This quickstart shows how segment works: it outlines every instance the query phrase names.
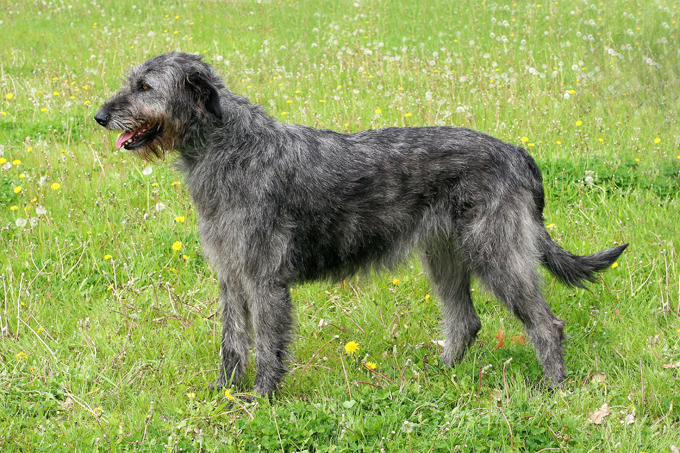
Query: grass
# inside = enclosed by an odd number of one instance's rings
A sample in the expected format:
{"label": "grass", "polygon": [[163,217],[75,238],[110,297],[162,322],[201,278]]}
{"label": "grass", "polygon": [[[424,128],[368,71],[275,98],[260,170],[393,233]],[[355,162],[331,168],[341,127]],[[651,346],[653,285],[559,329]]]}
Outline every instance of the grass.
{"label": "grass", "polygon": [[[680,279],[678,226],[680,222],[679,13],[677,2],[551,2],[536,4],[497,2],[287,2],[65,2],[2,2],[0,12],[0,451],[618,451],[677,452],[680,445]],[[217,377],[219,330],[216,281],[201,255],[194,208],[178,174],[167,164],[150,167],[113,148],[114,138],[91,120],[98,105],[118,89],[121,75],[131,66],[169,49],[200,53],[222,73],[229,88],[263,105],[277,119],[347,132],[376,127],[450,124],[474,128],[527,148],[543,169],[547,196],[546,222],[554,238],[572,252],[586,254],[624,241],[632,244],[621,260],[587,291],[563,288],[547,276],[544,291],[556,314],[567,321],[566,359],[570,378],[562,392],[542,392],[540,367],[516,320],[481,288],[475,287],[476,306],[485,327],[464,361],[451,370],[438,362],[440,334],[437,302],[415,259],[391,272],[337,284],[319,283],[293,288],[299,329],[290,373],[276,402],[244,405],[237,397],[251,389],[253,376],[231,395],[209,395],[204,388]],[[354,340],[359,350],[350,356],[343,347]]]}

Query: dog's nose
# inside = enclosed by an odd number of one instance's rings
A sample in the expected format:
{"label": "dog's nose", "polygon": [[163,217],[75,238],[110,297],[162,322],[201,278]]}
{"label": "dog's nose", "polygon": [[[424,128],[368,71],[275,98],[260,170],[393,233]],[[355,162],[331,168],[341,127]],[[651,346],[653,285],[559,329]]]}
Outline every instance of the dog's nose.
{"label": "dog's nose", "polygon": [[109,120],[110,116],[107,112],[103,110],[99,110],[95,115],[94,118],[100,125],[105,126]]}

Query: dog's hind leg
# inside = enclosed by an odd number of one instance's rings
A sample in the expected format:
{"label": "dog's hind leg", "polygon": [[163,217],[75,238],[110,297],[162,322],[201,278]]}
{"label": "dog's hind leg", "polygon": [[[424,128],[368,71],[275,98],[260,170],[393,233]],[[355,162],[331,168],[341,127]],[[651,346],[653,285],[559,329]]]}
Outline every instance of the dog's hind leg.
{"label": "dog's hind leg", "polygon": [[488,213],[477,217],[465,240],[465,247],[475,273],[488,288],[523,322],[538,357],[542,364],[546,381],[550,387],[558,387],[566,377],[562,346],[564,322],[555,316],[542,296],[540,275],[537,268],[539,262],[537,248],[542,226],[523,211],[521,206],[512,207],[510,201],[500,211]]}
{"label": "dog's hind leg", "polygon": [[481,322],[473,305],[470,288],[470,274],[468,262],[455,246],[446,238],[426,245],[420,259],[440,300],[443,319],[442,324],[446,340],[441,359],[445,364],[452,365],[460,361],[464,355],[466,350],[475,340],[478,332],[481,328]]}
{"label": "dog's hind leg", "polygon": [[251,339],[251,316],[241,286],[235,281],[220,278],[220,297],[223,327],[220,350],[221,356],[221,365],[219,379],[213,386],[218,389],[231,384],[237,385],[245,375],[245,368],[247,364]]}

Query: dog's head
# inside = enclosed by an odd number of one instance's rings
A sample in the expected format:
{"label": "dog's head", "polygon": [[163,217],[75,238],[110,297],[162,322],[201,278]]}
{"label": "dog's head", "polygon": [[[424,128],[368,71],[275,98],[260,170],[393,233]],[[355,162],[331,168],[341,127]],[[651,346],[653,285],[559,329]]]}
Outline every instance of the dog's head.
{"label": "dog's head", "polygon": [[172,150],[190,135],[191,131],[207,122],[222,118],[222,109],[220,105],[220,90],[224,88],[222,81],[208,64],[202,61],[199,56],[181,53],[166,53],[153,58],[134,68],[130,71],[120,91],[109,100],[103,104],[93,118],[106,129],[123,131],[116,141],[116,147],[128,149],[147,161],[155,157],[160,158],[167,152]]}

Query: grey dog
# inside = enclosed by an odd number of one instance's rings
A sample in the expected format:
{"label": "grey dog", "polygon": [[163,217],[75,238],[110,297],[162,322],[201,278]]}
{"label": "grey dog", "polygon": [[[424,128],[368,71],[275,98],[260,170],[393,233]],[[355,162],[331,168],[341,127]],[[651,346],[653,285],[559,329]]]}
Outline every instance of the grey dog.
{"label": "grey dog", "polygon": [[123,131],[115,143],[149,161],[175,149],[179,154],[176,165],[186,176],[186,183],[199,214],[199,227],[204,253],[219,277],[222,316],[221,369],[216,387],[238,383],[244,376],[253,335],[256,352],[255,392],[271,397],[285,374],[294,316],[289,290],[294,283],[320,279],[340,279],[374,268],[394,266],[416,246],[441,304],[446,341],[441,358],[446,365],[459,362],[482,326],[471,299],[470,280],[475,275],[523,322],[543,367],[547,384],[558,387],[566,377],[562,345],[564,321],[555,317],[542,296],[539,263],[563,283],[580,287],[596,278],[595,274],[608,268],[626,248],[627,243],[587,256],[576,256],[560,248],[550,237],[543,224],[544,192],[539,167],[525,150],[476,131],[455,127],[390,128],[347,134],[279,122],[243,97],[229,92],[216,72],[198,56],[167,52],[132,69],[121,91],[108,100],[95,115],[95,120],[108,129]]}

